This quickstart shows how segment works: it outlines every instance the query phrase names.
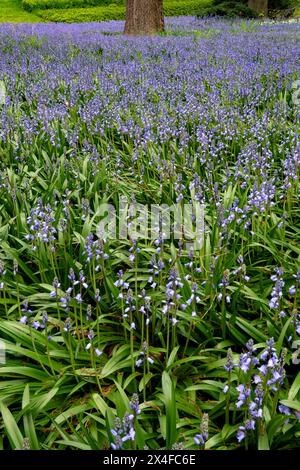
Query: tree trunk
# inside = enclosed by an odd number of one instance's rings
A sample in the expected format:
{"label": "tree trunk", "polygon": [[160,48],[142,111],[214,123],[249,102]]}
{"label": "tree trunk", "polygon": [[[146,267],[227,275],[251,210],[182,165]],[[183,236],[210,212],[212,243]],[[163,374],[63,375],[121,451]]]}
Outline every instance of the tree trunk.
{"label": "tree trunk", "polygon": [[260,15],[267,16],[268,14],[268,0],[248,0],[248,6],[255,12]]}
{"label": "tree trunk", "polygon": [[126,13],[125,34],[132,35],[149,35],[164,31],[163,1],[164,0],[126,0]]}

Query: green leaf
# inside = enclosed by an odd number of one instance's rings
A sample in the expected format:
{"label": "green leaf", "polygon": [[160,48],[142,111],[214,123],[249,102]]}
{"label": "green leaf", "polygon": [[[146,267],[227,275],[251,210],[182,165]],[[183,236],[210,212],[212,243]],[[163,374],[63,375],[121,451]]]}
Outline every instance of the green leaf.
{"label": "green leaf", "polygon": [[139,450],[143,450],[145,445],[145,433],[140,425],[138,421],[137,420],[135,424],[136,438],[137,446]]}
{"label": "green leaf", "polygon": [[277,354],[280,354],[282,347],[283,342],[286,335],[286,332],[293,318],[294,317],[290,317],[285,323],[284,327],[283,327],[277,342],[276,348],[277,352]]}
{"label": "green leaf", "polygon": [[193,385],[186,388],[185,391],[204,390],[215,392],[219,392],[224,388],[224,384],[223,384],[220,382],[215,381],[211,380],[204,380],[199,384]]}
{"label": "green leaf", "polygon": [[[38,441],[34,424],[33,418],[31,413],[28,409],[23,415],[23,419],[25,435],[29,440],[30,444],[30,449],[33,450],[39,450],[40,446]],[[22,400],[22,409],[29,407],[30,403],[30,392],[29,385],[28,383],[25,387]]]}
{"label": "green leaf", "polygon": [[223,443],[224,439],[223,438],[222,432],[219,432],[206,441],[205,445],[205,449],[208,450],[217,446],[218,446]]}
{"label": "green leaf", "polygon": [[105,417],[106,425],[106,429],[108,437],[110,443],[112,443],[114,442],[114,438],[111,432],[111,431],[114,427],[114,423],[115,419],[114,415],[111,409],[112,408],[107,408]]}
{"label": "green leaf", "polygon": [[128,367],[130,367],[131,363],[131,359],[129,355],[129,347],[128,345],[124,345],[115,350],[113,355],[106,363],[100,373],[99,378],[104,378],[116,373],[117,372],[122,369]]}
{"label": "green leaf", "polygon": [[72,447],[82,450],[91,450],[91,446],[82,442],[76,441],[74,441],[70,439],[71,440],[59,440],[56,442],[63,445],[67,448]]}
{"label": "green leaf", "polygon": [[143,375],[140,381],[139,386],[139,392],[142,392],[145,387],[146,387],[148,383],[151,379],[153,376],[154,375],[150,372],[145,375]]}

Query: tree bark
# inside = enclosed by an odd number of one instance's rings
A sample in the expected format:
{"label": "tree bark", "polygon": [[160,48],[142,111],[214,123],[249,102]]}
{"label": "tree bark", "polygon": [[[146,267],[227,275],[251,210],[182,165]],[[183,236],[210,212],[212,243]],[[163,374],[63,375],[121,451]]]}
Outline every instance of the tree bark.
{"label": "tree bark", "polygon": [[132,35],[149,35],[164,31],[163,1],[164,0],[126,0],[126,13],[125,34]]}
{"label": "tree bark", "polygon": [[248,6],[255,12],[260,15],[267,16],[268,14],[268,0],[248,0]]}

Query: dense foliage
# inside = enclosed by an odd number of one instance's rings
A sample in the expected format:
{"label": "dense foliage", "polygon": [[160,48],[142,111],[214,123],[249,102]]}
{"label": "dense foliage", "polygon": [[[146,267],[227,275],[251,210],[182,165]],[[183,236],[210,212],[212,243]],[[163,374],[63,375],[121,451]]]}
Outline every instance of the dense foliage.
{"label": "dense foliage", "polygon": [[[299,179],[300,163],[298,94],[293,84],[299,76],[299,23],[281,24],[176,18],[167,22],[167,35],[145,39],[122,37],[123,22],[74,25],[0,25],[1,79],[4,83],[0,107],[0,347],[0,448],[65,449],[137,448],[280,449],[299,447],[300,426],[299,317],[300,280]],[[185,247],[186,238],[165,237],[160,224],[153,239],[127,237],[102,239],[97,236],[103,201],[119,208],[122,195],[130,204],[183,205],[192,201],[202,203],[205,219],[205,230],[200,248]],[[124,212],[130,224],[134,222],[134,213]]]}

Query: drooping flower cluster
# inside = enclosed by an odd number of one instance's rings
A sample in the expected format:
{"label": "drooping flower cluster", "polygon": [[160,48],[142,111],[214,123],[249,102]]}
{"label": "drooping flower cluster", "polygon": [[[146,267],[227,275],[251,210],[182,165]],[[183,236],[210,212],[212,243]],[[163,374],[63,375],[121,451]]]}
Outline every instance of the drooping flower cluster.
{"label": "drooping flower cluster", "polygon": [[139,399],[137,394],[133,394],[132,398],[129,404],[130,409],[134,412],[132,414],[126,413],[122,420],[118,416],[115,420],[115,424],[114,429],[111,430],[111,433],[114,439],[114,440],[111,444],[112,450],[120,450],[127,441],[134,442],[136,434],[134,426],[135,420],[140,413]]}
{"label": "drooping flower cluster", "polygon": [[148,347],[147,342],[144,342],[142,346],[142,350],[139,354],[139,359],[136,360],[136,367],[138,367],[138,368],[142,366],[145,360],[150,364],[152,365],[154,362],[154,361],[150,356],[148,351]]}
{"label": "drooping flower cluster", "polygon": [[205,443],[208,439],[209,435],[208,430],[208,425],[209,421],[208,414],[206,413],[204,413],[202,417],[201,423],[200,426],[200,433],[196,434],[194,438],[194,442],[200,447],[205,445]]}
{"label": "drooping flower cluster", "polygon": [[33,318],[32,317],[33,312],[29,307],[28,301],[24,301],[22,307],[21,311],[24,313],[19,320],[21,324],[26,325],[38,331],[45,330],[48,322],[48,315],[46,311],[42,311],[41,321],[37,320]]}
{"label": "drooping flower cluster", "polygon": [[[164,314],[169,314],[176,311],[176,307],[179,307],[181,297],[180,290],[183,286],[181,278],[178,273],[175,267],[172,267],[169,274],[168,281],[166,285],[166,300],[163,301],[164,307],[163,305],[162,312]],[[178,322],[176,315],[173,315],[169,318],[173,326]]]}
{"label": "drooping flower cluster", "polygon": [[4,283],[3,279],[6,273],[5,265],[4,264],[2,260],[0,260],[0,289],[3,289],[4,285]]}
{"label": "drooping flower cluster", "polygon": [[94,240],[94,236],[92,233],[87,236],[85,241],[83,254],[85,257],[87,263],[91,263],[93,260],[95,263],[95,271],[98,272],[100,268],[100,266],[99,262],[101,259],[105,260],[109,258],[109,256],[104,250],[104,244],[103,240],[99,239]]}
{"label": "drooping flower cluster", "polygon": [[87,351],[91,349],[95,352],[96,356],[100,356],[104,353],[98,347],[94,347],[94,344],[95,334],[93,330],[90,330],[87,336],[89,340],[89,342],[86,346],[85,348]]}
{"label": "drooping flower cluster", "polygon": [[114,284],[115,286],[120,288],[121,292],[120,291],[119,297],[122,298],[124,297],[123,292],[123,290],[127,290],[129,287],[129,283],[125,282],[124,278],[124,274],[122,270],[121,270],[117,273],[118,279],[118,280],[114,282]]}

